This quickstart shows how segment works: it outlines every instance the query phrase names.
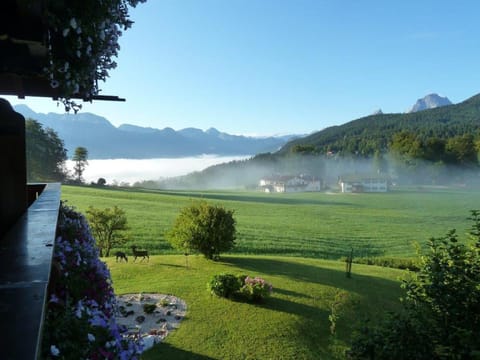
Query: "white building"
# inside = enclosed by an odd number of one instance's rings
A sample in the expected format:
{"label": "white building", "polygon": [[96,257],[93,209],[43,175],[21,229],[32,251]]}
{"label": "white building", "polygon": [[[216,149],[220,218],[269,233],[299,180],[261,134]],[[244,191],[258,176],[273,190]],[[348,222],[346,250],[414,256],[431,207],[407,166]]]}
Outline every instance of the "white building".
{"label": "white building", "polygon": [[342,193],[369,192],[388,192],[388,179],[387,177],[367,175],[353,175],[351,176],[344,176],[340,177],[339,182],[340,188]]}
{"label": "white building", "polygon": [[264,178],[260,180],[259,184],[262,189],[266,192],[304,192],[321,191],[321,180],[315,177],[306,175],[299,175],[295,176],[279,176]]}

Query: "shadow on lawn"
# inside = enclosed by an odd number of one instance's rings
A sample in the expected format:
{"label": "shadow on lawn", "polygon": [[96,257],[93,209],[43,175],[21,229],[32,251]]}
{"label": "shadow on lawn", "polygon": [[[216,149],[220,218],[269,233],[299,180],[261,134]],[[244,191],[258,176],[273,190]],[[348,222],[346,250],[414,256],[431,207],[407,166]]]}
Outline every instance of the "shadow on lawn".
{"label": "shadow on lawn", "polygon": [[161,358],[168,359],[183,360],[181,359],[190,360],[213,360],[213,358],[177,348],[170,344],[165,342],[156,345],[150,350],[141,355],[142,360],[157,359]]}
{"label": "shadow on lawn", "polygon": [[320,205],[337,206],[362,207],[362,205],[343,201],[327,201],[319,199],[298,198],[294,197],[264,195],[259,193],[259,195],[254,195],[227,193],[223,194],[219,193],[197,192],[179,191],[153,190],[151,192],[184,197],[206,199],[228,201],[248,202],[273,204],[290,205]]}
{"label": "shadow on lawn", "polygon": [[[251,304],[275,311],[285,312],[285,313],[297,315],[305,319],[328,319],[328,312],[320,309],[318,307],[305,304],[276,297],[268,297],[265,301],[258,303],[253,303]],[[274,292],[281,289],[274,290]]]}
{"label": "shadow on lawn", "polygon": [[[246,270],[246,273],[255,276],[261,273],[274,276],[284,276],[294,280],[320,284],[342,289],[356,293],[363,296],[374,297],[384,297],[388,294],[395,294],[393,300],[401,292],[399,282],[378,277],[359,274],[355,272],[355,263],[352,269],[352,278],[347,278],[344,271],[327,268],[293,261],[251,257],[232,257],[224,256],[222,259],[224,263]],[[286,291],[290,290],[280,290],[279,292]],[[275,283],[273,285],[275,292]]]}

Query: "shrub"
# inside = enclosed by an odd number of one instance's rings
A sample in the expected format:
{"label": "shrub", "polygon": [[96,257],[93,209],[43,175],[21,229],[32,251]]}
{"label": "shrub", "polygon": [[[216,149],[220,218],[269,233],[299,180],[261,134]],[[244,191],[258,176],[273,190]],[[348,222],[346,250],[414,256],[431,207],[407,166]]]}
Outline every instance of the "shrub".
{"label": "shrub", "polygon": [[208,290],[213,294],[218,296],[227,298],[232,296],[239,291],[242,285],[241,280],[236,276],[232,274],[219,274],[214,276],[207,285]]}
{"label": "shrub", "polygon": [[273,288],[271,284],[267,282],[263,279],[259,277],[252,278],[248,276],[244,278],[244,283],[239,292],[248,299],[252,301],[261,301],[270,296]]}
{"label": "shrub", "polygon": [[[385,267],[403,269],[413,271],[418,271],[420,268],[420,260],[413,258],[407,258],[385,257],[360,257],[353,259],[353,263],[360,264],[373,265]],[[345,261],[346,257],[341,260]]]}
{"label": "shrub", "polygon": [[480,323],[480,211],[473,210],[470,219],[474,222],[469,232],[471,243],[467,244],[459,242],[455,229],[450,231],[443,238],[432,238],[429,242],[430,251],[422,257],[420,271],[404,281],[403,286],[406,290],[403,313],[393,315],[377,328],[366,327],[353,341],[350,355],[351,359],[363,359],[367,358],[384,359],[478,359],[480,352],[478,337]]}

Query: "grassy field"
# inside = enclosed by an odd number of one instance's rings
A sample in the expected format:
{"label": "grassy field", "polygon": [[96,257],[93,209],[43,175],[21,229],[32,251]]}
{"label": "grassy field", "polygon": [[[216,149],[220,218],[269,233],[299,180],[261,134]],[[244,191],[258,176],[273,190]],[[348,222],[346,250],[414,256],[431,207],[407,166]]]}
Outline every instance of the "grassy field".
{"label": "grassy field", "polygon": [[[326,359],[341,358],[347,346],[353,326],[366,318],[378,313],[379,309],[388,310],[398,308],[401,291],[398,278],[404,274],[399,270],[389,269],[372,266],[354,265],[352,279],[345,278],[344,264],[334,261],[285,257],[232,255],[223,257],[220,262],[210,262],[199,256],[190,256],[188,270],[183,255],[153,256],[148,263],[116,263],[113,258],[106,259],[111,271],[116,294],[147,292],[173,294],[185,300],[188,306],[186,318],[182,322],[180,328],[171,333],[162,344],[151,349],[143,355],[142,359]],[[218,298],[209,294],[206,285],[212,276],[221,272],[261,276],[274,285],[273,295],[261,304],[253,304]],[[330,332],[330,322],[331,306],[336,300],[339,317],[335,337]]]}
{"label": "grassy field", "polygon": [[[125,248],[130,255],[128,245],[135,244],[155,254],[148,263],[116,263],[112,257],[105,260],[110,268],[116,294],[147,292],[173,294],[185,300],[188,306],[187,315],[179,329],[170,334],[163,343],[145,353],[141,359],[342,359],[353,329],[366,318],[377,318],[382,312],[399,308],[401,292],[399,278],[405,273],[394,269],[354,264],[352,279],[346,279],[343,262],[329,260],[347,255],[353,246],[355,256],[384,256],[407,257],[415,255],[414,242],[424,244],[430,237],[443,235],[453,227],[462,235],[467,230],[469,210],[479,208],[480,192],[447,189],[400,191],[383,194],[337,194],[315,193],[291,194],[268,194],[249,192],[136,191],[129,189],[104,189],[64,186],[61,197],[82,212],[90,205],[97,207],[119,206],[127,212],[131,237]],[[210,262],[199,256],[190,256],[187,270],[184,255],[176,255],[164,238],[165,232],[169,230],[180,210],[199,197],[235,211],[237,223],[237,246],[234,251],[222,257],[220,262]],[[222,272],[260,276],[274,285],[274,295],[262,304],[252,304],[217,298],[207,292],[206,285],[212,276]],[[329,318],[334,302],[339,315],[336,334],[331,335]]]}
{"label": "grassy field", "polygon": [[234,210],[237,223],[237,245],[233,253],[243,254],[296,256],[314,258],[337,259],[347,255],[352,247],[356,257],[387,256],[407,257],[415,255],[414,243],[424,244],[430,237],[444,235],[450,228],[457,228],[460,235],[466,231],[469,210],[480,208],[480,192],[447,189],[400,191],[382,194],[334,194],[318,193],[270,194],[247,192],[136,191],[128,189],[102,189],[83,187],[62,186],[62,198],[82,212],[90,205],[97,207],[119,206],[126,211],[131,230],[130,243],[149,250],[152,254],[170,254],[175,253],[163,236],[171,227],[180,210],[194,199],[201,198]]}

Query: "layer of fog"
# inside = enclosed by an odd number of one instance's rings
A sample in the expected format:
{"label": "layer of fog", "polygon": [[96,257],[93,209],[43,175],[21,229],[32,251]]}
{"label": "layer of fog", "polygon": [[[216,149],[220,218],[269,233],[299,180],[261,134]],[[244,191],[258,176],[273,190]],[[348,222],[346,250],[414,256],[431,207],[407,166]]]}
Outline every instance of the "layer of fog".
{"label": "layer of fog", "polygon": [[340,156],[297,156],[289,155],[282,157],[269,154],[262,154],[248,160],[234,161],[209,167],[201,172],[195,172],[181,177],[165,179],[157,182],[142,183],[137,186],[166,189],[259,189],[260,180],[267,177],[309,175],[320,179],[324,191],[339,191],[339,179],[349,180],[369,178],[385,178],[391,186],[399,185],[408,186],[476,186],[480,185],[480,179],[478,169],[461,169],[456,166],[417,160],[405,162],[396,160],[389,155],[378,158],[342,157]]}
{"label": "layer of fog", "polygon": [[[137,159],[127,159],[89,160],[83,175],[84,180],[88,183],[97,182],[99,178],[104,178],[108,184],[132,184],[136,182],[147,180],[156,180],[185,175],[193,172],[200,171],[214,165],[239,160],[247,159],[251,155],[235,156],[202,155],[197,157],[175,158]],[[73,173],[74,161],[67,160],[66,165],[68,170]]]}

